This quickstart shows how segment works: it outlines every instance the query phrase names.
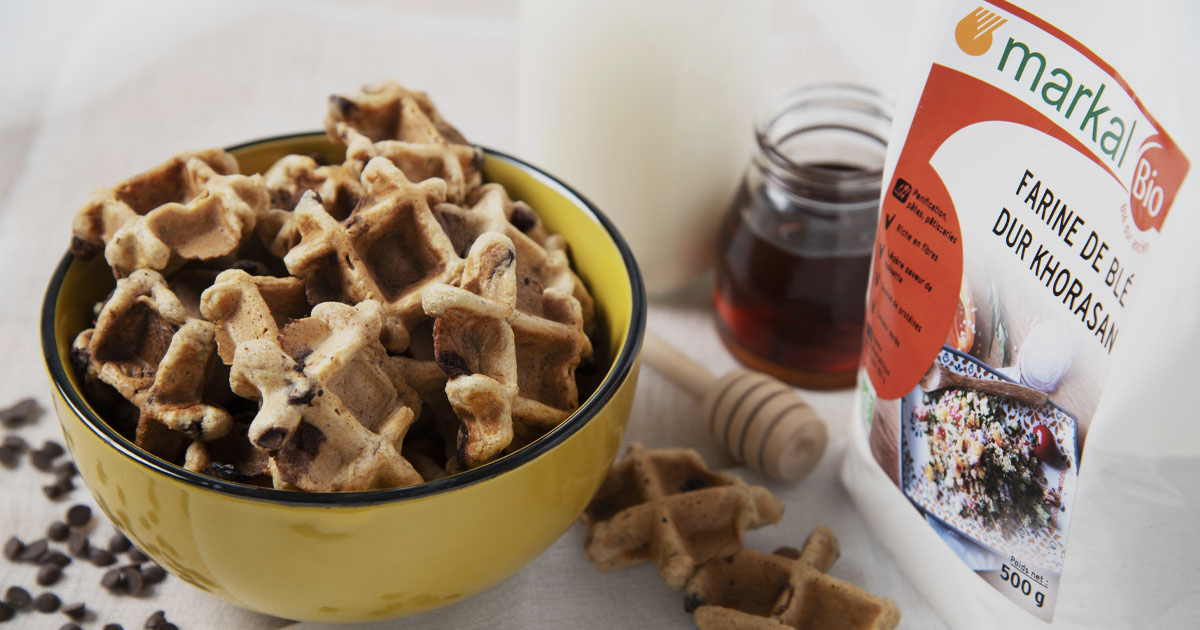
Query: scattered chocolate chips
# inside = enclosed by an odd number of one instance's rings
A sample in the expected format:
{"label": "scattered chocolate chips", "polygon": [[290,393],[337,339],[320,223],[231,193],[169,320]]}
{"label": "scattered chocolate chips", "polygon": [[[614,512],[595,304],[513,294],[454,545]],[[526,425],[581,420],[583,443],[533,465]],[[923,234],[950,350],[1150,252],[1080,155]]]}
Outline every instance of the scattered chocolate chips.
{"label": "scattered chocolate chips", "polygon": [[68,544],[68,548],[71,553],[79,557],[84,557],[88,555],[90,544],[88,537],[85,533],[78,531],[74,531],[69,534]]}
{"label": "scattered chocolate chips", "polygon": [[11,449],[19,453],[23,453],[28,450],[29,447],[27,442],[23,438],[13,435],[5,437],[1,443],[0,441],[0,446]]}
{"label": "scattered chocolate chips", "polygon": [[18,465],[20,458],[20,452],[6,446],[0,446],[0,464],[9,469],[13,469]]}
{"label": "scattered chocolate chips", "polygon": [[143,626],[144,630],[158,630],[163,624],[167,623],[165,616],[165,611],[159,610],[151,614],[146,620]]}
{"label": "scattered chocolate chips", "polygon": [[46,539],[39,539],[26,545],[23,551],[18,555],[17,560],[24,562],[37,562],[48,549],[48,543]]}
{"label": "scattered chocolate chips", "polygon": [[71,559],[65,554],[57,550],[50,550],[39,559],[39,564],[59,567],[60,569],[65,567],[71,563]]}
{"label": "scattered chocolate chips", "polygon": [[0,623],[10,620],[15,616],[15,610],[13,606],[4,601],[0,601]]}
{"label": "scattered chocolate chips", "polygon": [[79,602],[63,606],[62,611],[66,616],[76,621],[81,621],[86,617],[87,613],[86,603]]}
{"label": "scattered chocolate chips", "polygon": [[108,540],[107,548],[110,552],[115,554],[125,552],[131,549],[132,545],[128,539],[122,533],[116,533]]}
{"label": "scattered chocolate chips", "polygon": [[65,460],[55,465],[52,470],[56,477],[72,477],[77,474],[77,469],[73,461]]}
{"label": "scattered chocolate chips", "polygon": [[25,398],[6,408],[0,409],[0,423],[7,427],[14,427],[34,419],[35,415],[39,408],[37,402],[32,398]]}
{"label": "scattered chocolate chips", "polygon": [[46,453],[40,450],[36,450],[31,452],[30,453],[30,463],[38,470],[44,472],[52,472],[53,464],[53,458],[49,457]]}
{"label": "scattered chocolate chips", "polygon": [[120,624],[114,623],[109,623],[104,626],[102,630],[124,630]]}
{"label": "scattered chocolate chips", "polygon": [[58,486],[64,494],[74,490],[75,486],[71,476],[63,476],[56,478],[54,485]]}
{"label": "scattered chocolate chips", "polygon": [[66,541],[70,534],[70,530],[67,524],[61,521],[55,521],[48,526],[46,536],[51,540],[58,542]]}
{"label": "scattered chocolate chips", "polygon": [[127,554],[127,556],[131,563],[136,564],[141,564],[148,561],[149,557],[135,547],[131,547]]}
{"label": "scattered chocolate chips", "polygon": [[33,601],[33,608],[39,612],[46,613],[52,613],[58,611],[61,606],[61,600],[57,595],[51,592],[45,592],[38,595]]}
{"label": "scattered chocolate chips", "polygon": [[50,564],[41,566],[36,577],[36,581],[39,586],[50,586],[56,584],[62,577],[62,568]]}
{"label": "scattered chocolate chips", "polygon": [[121,568],[121,573],[124,583],[124,589],[127,594],[132,595],[136,595],[141,592],[145,584],[141,573],[139,569],[135,564]]}
{"label": "scattered chocolate chips", "polygon": [[69,508],[65,516],[67,524],[73,527],[82,527],[87,525],[91,521],[92,515],[92,509],[86,505],[81,504],[77,504]]}
{"label": "scattered chocolate chips", "polygon": [[92,547],[87,552],[89,561],[93,564],[99,567],[110,566],[116,562],[116,557],[105,549],[97,547]]}
{"label": "scattered chocolate chips", "polygon": [[23,588],[18,586],[12,586],[5,591],[4,600],[14,608],[20,610],[28,609],[33,604],[33,599],[29,592]]}
{"label": "scattered chocolate chips", "polygon": [[59,630],[83,630],[81,626],[73,622],[69,622],[60,627]]}
{"label": "scattered chocolate chips", "polygon": [[43,444],[41,451],[43,453],[52,460],[57,458],[65,453],[64,447],[59,443],[52,440],[46,440]]}
{"label": "scattered chocolate chips", "polygon": [[148,564],[141,568],[141,575],[144,581],[148,584],[156,584],[164,581],[167,576],[166,571],[160,566],[156,564]]}
{"label": "scattered chocolate chips", "polygon": [[6,542],[3,548],[3,554],[6,559],[10,561],[16,561],[23,551],[25,547],[24,543],[15,536],[11,536]]}
{"label": "scattered chocolate chips", "polygon": [[55,483],[56,484],[47,485],[42,487],[44,495],[50,500],[54,501],[59,499],[66,494],[66,491],[61,484]]}
{"label": "scattered chocolate chips", "polygon": [[100,583],[105,588],[111,591],[115,591],[119,589],[123,586],[123,576],[120,569],[111,569],[103,575]]}

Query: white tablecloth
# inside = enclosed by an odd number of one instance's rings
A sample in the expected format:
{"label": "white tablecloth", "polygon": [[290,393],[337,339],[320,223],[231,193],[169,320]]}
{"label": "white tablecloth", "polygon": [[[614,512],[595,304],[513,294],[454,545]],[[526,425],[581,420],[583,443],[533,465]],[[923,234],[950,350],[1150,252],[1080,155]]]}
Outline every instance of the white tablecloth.
{"label": "white tablecloth", "polygon": [[[46,2],[0,4],[0,225],[0,407],[29,394],[48,406],[49,396],[36,332],[44,285],[68,244],[71,216],[94,188],[112,184],[182,149],[232,145],[247,140],[320,127],[327,94],[388,77],[432,94],[443,113],[475,142],[516,153],[517,2],[427,1],[398,6],[382,2],[190,3]],[[529,566],[494,588],[447,609],[368,627],[457,628],[692,628],[680,594],[663,585],[651,565],[604,574],[593,570],[582,552],[584,529],[578,524]],[[902,628],[945,627],[867,530],[836,477],[836,464],[844,448],[851,396],[846,391],[809,395],[829,423],[833,439],[825,459],[811,477],[798,485],[774,484],[743,469],[731,468],[753,483],[765,483],[787,503],[782,523],[747,534],[746,545],[763,550],[800,545],[814,525],[829,525],[841,540],[842,556],[832,573],[895,600],[903,613]],[[782,89],[820,80],[856,81],[894,93],[907,16],[906,6],[881,7],[857,1],[838,3],[778,3],[771,37],[770,87]],[[240,610],[172,578],[136,598],[113,596],[96,587],[103,570],[77,560],[53,589],[67,601],[86,600],[95,614],[89,626],[115,621],[133,629],[158,608],[183,628],[271,628],[291,624]],[[716,469],[733,466],[694,422],[697,404],[649,367],[643,371],[626,440],[654,446],[688,446],[698,449]],[[719,373],[736,366],[716,337],[704,282],[651,304],[649,326]],[[91,503],[82,486],[56,505],[44,499],[26,463],[16,471],[0,470],[0,539],[14,533],[27,541],[43,536],[47,524],[75,502]],[[0,588],[21,584],[35,593],[35,566],[0,562]],[[51,410],[18,433],[36,444],[61,437]],[[15,627],[58,627],[66,618],[25,612]],[[95,526],[94,540],[106,540],[113,529],[106,523]]]}

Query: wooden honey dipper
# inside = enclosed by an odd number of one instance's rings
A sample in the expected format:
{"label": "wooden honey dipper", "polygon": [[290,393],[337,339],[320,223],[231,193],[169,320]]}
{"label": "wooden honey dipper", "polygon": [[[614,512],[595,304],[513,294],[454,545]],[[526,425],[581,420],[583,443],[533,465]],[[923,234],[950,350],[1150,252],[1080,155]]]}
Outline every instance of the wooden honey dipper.
{"label": "wooden honey dipper", "polygon": [[750,369],[738,369],[718,378],[647,329],[641,354],[653,367],[700,400],[703,417],[716,441],[726,449],[735,460],[771,477],[787,481],[796,481],[807,475],[818,463],[827,445],[828,435],[824,421],[791,387],[771,376]]}

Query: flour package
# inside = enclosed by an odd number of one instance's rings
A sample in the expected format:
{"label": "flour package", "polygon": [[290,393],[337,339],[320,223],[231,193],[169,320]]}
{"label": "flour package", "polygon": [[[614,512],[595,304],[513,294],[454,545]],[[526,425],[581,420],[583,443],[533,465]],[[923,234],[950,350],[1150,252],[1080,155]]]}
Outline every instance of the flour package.
{"label": "flour package", "polygon": [[853,436],[842,470],[843,480],[873,531],[952,628],[1200,628],[1200,348],[1200,213],[1197,180],[1200,55],[1200,11],[1191,4],[1060,2],[1016,5],[1000,1],[931,2],[918,12],[912,57],[890,144],[869,291]]}

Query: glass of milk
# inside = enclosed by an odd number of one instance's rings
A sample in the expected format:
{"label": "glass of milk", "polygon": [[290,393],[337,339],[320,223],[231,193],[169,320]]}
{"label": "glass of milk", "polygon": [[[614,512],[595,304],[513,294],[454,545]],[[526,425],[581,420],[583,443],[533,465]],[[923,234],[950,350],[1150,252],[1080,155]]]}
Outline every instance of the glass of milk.
{"label": "glass of milk", "polygon": [[579,1],[521,0],[520,90],[520,155],[564,180],[610,216],[634,251],[650,293],[662,294],[689,284],[712,265],[718,225],[738,183],[752,146],[750,133],[762,83],[771,8],[769,0],[732,1],[722,0],[583,0]]}

